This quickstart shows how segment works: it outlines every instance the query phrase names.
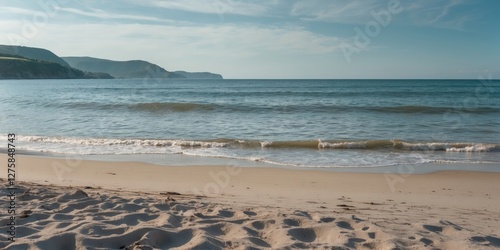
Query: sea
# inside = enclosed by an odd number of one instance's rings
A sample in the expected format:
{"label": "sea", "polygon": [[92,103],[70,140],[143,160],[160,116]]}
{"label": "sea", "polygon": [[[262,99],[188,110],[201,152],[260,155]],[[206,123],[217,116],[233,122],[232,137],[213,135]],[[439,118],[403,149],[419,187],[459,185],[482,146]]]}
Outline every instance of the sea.
{"label": "sea", "polygon": [[381,169],[410,166],[412,170],[463,170],[500,171],[500,81],[485,77],[471,80],[228,80],[178,79],[49,80],[0,80],[0,142],[0,150],[6,151],[8,133],[15,133],[18,152],[45,156],[82,157],[86,159],[142,161],[165,165],[204,165],[228,163],[244,166],[263,166],[350,171],[377,171]]}

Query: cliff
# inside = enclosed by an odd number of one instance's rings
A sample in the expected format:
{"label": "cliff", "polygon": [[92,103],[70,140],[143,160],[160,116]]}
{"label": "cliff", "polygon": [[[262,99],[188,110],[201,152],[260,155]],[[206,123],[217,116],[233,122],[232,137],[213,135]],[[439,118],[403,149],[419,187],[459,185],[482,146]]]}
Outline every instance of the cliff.
{"label": "cliff", "polygon": [[185,77],[185,78],[192,79],[223,79],[222,75],[208,72],[194,72],[178,71],[174,71],[174,73]]}
{"label": "cliff", "polygon": [[19,56],[26,58],[44,61],[56,63],[66,67],[71,67],[68,63],[50,51],[45,49],[28,47],[20,46],[0,45],[0,53],[5,54]]}
{"label": "cliff", "polygon": [[96,78],[113,78],[107,74],[90,74],[70,67],[66,67],[57,63],[37,60],[12,55],[0,54],[0,79],[67,79]]}
{"label": "cliff", "polygon": [[71,65],[71,66],[80,70],[91,72],[105,72],[116,78],[185,78],[183,76],[170,72],[159,66],[142,60],[121,61],[117,61],[88,57],[63,57],[63,59]]}
{"label": "cliff", "polygon": [[222,75],[206,72],[196,72],[194,73],[183,71],[170,72],[155,64],[141,60],[117,61],[88,57],[60,57],[50,51],[45,49],[20,46],[0,45],[0,79],[14,79],[71,78],[144,78],[207,79],[222,79]]}

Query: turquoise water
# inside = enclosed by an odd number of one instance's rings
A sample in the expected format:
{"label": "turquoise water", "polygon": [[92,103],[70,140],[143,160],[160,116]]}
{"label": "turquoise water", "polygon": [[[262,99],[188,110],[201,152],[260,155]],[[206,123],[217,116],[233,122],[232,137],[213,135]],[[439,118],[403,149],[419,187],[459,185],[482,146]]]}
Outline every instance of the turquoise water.
{"label": "turquoise water", "polygon": [[267,162],[285,166],[338,168],[343,167],[374,167],[407,164],[500,164],[500,81],[476,80],[170,80],[142,79],[117,80],[26,80],[0,81],[0,134],[17,133],[19,148],[29,151],[65,154],[104,155],[162,155],[179,154]]}

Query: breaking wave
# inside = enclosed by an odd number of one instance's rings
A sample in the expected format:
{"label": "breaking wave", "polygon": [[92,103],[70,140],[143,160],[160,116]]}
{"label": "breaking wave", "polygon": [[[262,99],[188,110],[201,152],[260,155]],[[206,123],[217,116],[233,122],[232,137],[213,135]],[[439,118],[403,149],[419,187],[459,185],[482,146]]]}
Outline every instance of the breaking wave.
{"label": "breaking wave", "polygon": [[276,112],[304,112],[327,113],[356,112],[386,113],[407,114],[435,114],[456,113],[479,114],[493,114],[500,113],[500,108],[496,107],[483,107],[467,108],[445,107],[419,106],[404,105],[398,106],[361,106],[339,105],[316,103],[293,105],[287,104],[286,106],[273,104],[261,104],[257,105],[253,104],[203,103],[181,102],[152,102],[136,103],[132,104],[128,103],[110,103],[88,102],[73,102],[64,104],[50,103],[46,103],[42,106],[49,107],[92,110],[112,111],[145,112],[169,112],[167,113],[200,111],[203,112],[241,112],[245,113]]}
{"label": "breaking wave", "polygon": [[458,152],[500,152],[500,144],[489,143],[429,142],[413,142],[398,140],[361,140],[357,141],[353,140],[308,140],[286,141],[265,141],[234,139],[194,140],[170,139],[120,139],[86,138],[54,137],[31,136],[20,136],[19,141],[78,145],[87,146],[118,146],[122,145],[127,146],[162,147],[199,148],[252,148],[275,149],[306,149],[329,150],[347,150],[351,149],[362,150],[384,150],[407,151],[435,151]]}

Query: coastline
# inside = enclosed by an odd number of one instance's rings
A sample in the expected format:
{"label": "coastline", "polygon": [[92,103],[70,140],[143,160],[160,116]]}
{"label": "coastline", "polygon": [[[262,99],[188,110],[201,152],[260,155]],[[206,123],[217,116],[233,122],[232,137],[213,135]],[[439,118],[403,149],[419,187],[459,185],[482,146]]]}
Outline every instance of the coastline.
{"label": "coastline", "polygon": [[[355,166],[351,167],[343,166],[333,167],[301,166],[277,163],[258,160],[251,160],[243,158],[233,158],[191,155],[185,154],[173,154],[169,153],[163,154],[129,154],[99,155],[85,154],[81,155],[71,154],[65,154],[49,152],[43,152],[27,150],[18,150],[16,154],[31,157],[35,157],[51,159],[73,159],[108,162],[135,162],[163,166],[172,167],[215,166],[237,166],[245,168],[251,167],[272,168],[296,170],[305,170],[309,171],[313,170],[329,172],[364,173],[385,174],[383,173],[408,174],[426,174],[444,171],[459,171],[482,172],[500,173],[500,166],[492,162],[476,162],[472,163],[462,162],[437,162],[406,164],[395,164],[384,166]],[[7,154],[6,150],[0,148],[0,154]]]}
{"label": "coastline", "polygon": [[[233,246],[282,248],[335,246],[384,249],[394,247],[461,249],[489,249],[500,246],[500,214],[497,210],[500,205],[500,173],[461,171],[441,171],[424,174],[349,173],[313,170],[300,170],[262,167],[206,166],[165,166],[136,162],[112,162],[85,160],[75,160],[17,155],[17,180],[23,186],[34,190],[49,189],[61,196],[78,193],[77,188],[85,191],[92,199],[97,200],[105,194],[109,197],[118,196],[130,201],[137,199],[152,199],[158,203],[138,204],[145,207],[146,219],[137,219],[139,223],[127,227],[138,234],[130,244],[141,240],[148,225],[158,224],[152,204],[168,204],[159,213],[179,217],[179,223],[165,222],[165,226],[154,226],[172,234],[193,230],[192,234],[180,248],[211,245],[215,248],[229,248],[227,244]],[[66,233],[56,227],[51,229],[32,230],[24,229],[14,246],[30,246],[42,241],[57,241],[57,235]],[[55,200],[62,207],[75,207],[69,210],[71,216],[76,216],[76,212],[94,211],[101,215],[117,209],[118,201],[111,201],[114,205],[105,209],[75,205],[79,198],[75,196],[75,200]],[[87,237],[82,225],[52,217],[44,219],[50,223],[74,223],[70,238],[81,248],[95,246],[80,239]],[[56,209],[47,212],[39,207],[45,203],[42,193],[38,193],[22,203],[20,210],[29,209],[35,214],[57,213]],[[115,229],[124,226],[100,222],[87,222],[93,229],[104,226],[91,223],[100,223]],[[222,233],[210,232],[202,228],[209,225],[227,229]],[[108,234],[110,246],[126,233]],[[214,211],[218,211],[209,223],[206,218]],[[190,208],[177,210],[173,207],[182,205]],[[133,216],[137,210],[125,210]],[[18,220],[19,227],[23,228],[23,219]],[[6,162],[6,157],[2,154],[0,161]],[[244,228],[253,228],[254,234]],[[154,244],[141,241],[143,245]],[[235,220],[244,220],[240,225]],[[189,223],[190,216],[195,223]],[[187,216],[187,211],[195,213]],[[35,223],[28,219],[25,223]]]}

